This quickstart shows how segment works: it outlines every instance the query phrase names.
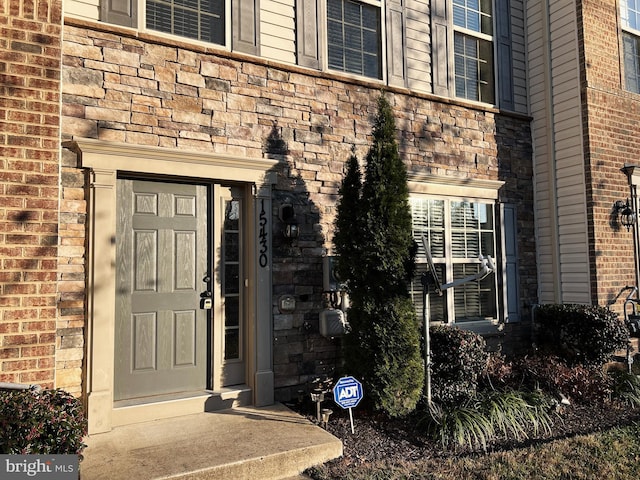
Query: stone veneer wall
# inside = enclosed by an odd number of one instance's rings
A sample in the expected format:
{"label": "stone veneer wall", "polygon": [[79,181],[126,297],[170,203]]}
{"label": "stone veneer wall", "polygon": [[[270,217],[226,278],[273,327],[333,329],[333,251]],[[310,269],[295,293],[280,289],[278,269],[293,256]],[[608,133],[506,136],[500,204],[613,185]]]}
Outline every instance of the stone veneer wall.
{"label": "stone veneer wall", "polygon": [[[65,327],[64,321],[57,319],[57,277],[65,273],[65,265],[58,266],[58,252],[64,250],[64,235],[58,231],[59,181],[60,70],[62,21],[61,16],[62,1],[35,2],[24,0],[0,0],[0,284],[0,382],[39,384],[45,387],[53,387],[55,382],[56,346],[62,340],[56,337],[56,329]],[[62,242],[58,246],[58,233]]]}
{"label": "stone veneer wall", "polygon": [[[65,26],[62,121],[64,141],[73,135],[111,141],[230,154],[250,158],[272,157],[279,160],[274,190],[273,273],[274,352],[276,400],[288,400],[318,376],[334,374],[340,358],[339,341],[325,339],[318,334],[318,315],[324,304],[322,288],[322,256],[331,252],[331,235],[338,190],[352,145],[361,159],[366,155],[380,84],[316,72],[180,42],[172,42],[146,33],[133,36],[128,30],[71,20]],[[525,322],[505,328],[508,341],[527,342],[528,306],[535,301],[536,285],[531,174],[531,138],[528,118],[500,114],[494,109],[485,110],[424,95],[414,97],[407,90],[387,89],[396,115],[401,153],[411,171],[462,178],[505,180],[500,199],[518,205],[519,218],[520,288]],[[76,231],[78,240],[84,236],[83,172],[75,167],[76,160],[68,151],[64,156],[62,179],[64,193],[75,199],[73,212],[61,228]],[[286,200],[294,205],[301,232],[297,241],[284,240],[277,216],[278,206]],[[297,310],[291,314],[278,313],[277,298],[285,293],[297,296]],[[85,289],[79,280],[68,293],[74,307],[79,307]],[[75,264],[83,255],[81,247],[66,259]],[[68,318],[78,318],[72,307]]]}

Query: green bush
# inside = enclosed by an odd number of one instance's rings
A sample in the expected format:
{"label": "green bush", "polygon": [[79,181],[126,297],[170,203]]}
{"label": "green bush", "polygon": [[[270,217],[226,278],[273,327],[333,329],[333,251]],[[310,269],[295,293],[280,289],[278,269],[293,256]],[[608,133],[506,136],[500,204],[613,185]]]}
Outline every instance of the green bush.
{"label": "green bush", "polygon": [[626,326],[618,318],[616,314],[603,307],[591,305],[562,304],[550,304],[537,307],[535,311],[536,333],[536,341],[542,352],[558,356],[571,365],[581,364],[601,366],[611,359],[615,351],[626,348],[629,334]]}
{"label": "green bush", "polygon": [[369,302],[360,309],[351,310],[349,320],[353,331],[345,337],[345,358],[349,373],[362,381],[366,390],[365,401],[376,410],[381,410],[393,417],[403,416],[413,411],[421,398],[424,374],[423,361],[420,355],[420,335],[414,308],[409,298],[397,297],[385,303]]}
{"label": "green bush", "polygon": [[431,328],[430,333],[431,361],[432,365],[431,384],[433,398],[436,402],[446,405],[454,405],[463,403],[475,396],[480,377],[486,369],[489,356],[486,350],[486,342],[480,335],[455,327],[437,326]]}
{"label": "green bush", "polygon": [[0,454],[80,454],[85,447],[82,441],[87,432],[87,423],[83,408],[78,399],[61,390],[46,390],[38,392],[33,390],[0,390]]}

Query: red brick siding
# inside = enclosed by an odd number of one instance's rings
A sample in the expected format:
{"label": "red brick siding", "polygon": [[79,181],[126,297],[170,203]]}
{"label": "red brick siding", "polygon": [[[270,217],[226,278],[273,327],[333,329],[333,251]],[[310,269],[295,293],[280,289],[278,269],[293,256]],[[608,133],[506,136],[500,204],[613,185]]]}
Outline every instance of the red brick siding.
{"label": "red brick siding", "polygon": [[22,0],[0,0],[0,193],[0,381],[39,384],[48,387],[54,386],[54,372],[57,308],[56,292],[58,248],[57,232],[58,216],[59,124],[61,36],[61,1],[36,2]]}
{"label": "red brick siding", "polygon": [[[609,0],[590,0],[580,2],[580,7],[582,29],[580,37],[585,43],[581,56],[583,60],[583,91],[585,146],[585,164],[587,183],[588,212],[590,225],[591,266],[594,303],[602,305],[613,299],[624,285],[635,285],[633,258],[633,233],[620,226],[611,208],[616,200],[624,200],[630,196],[626,175],[619,170],[627,163],[640,164],[640,95],[625,91],[622,86],[621,40],[618,19],[617,1]],[[621,301],[614,308],[621,313]]]}

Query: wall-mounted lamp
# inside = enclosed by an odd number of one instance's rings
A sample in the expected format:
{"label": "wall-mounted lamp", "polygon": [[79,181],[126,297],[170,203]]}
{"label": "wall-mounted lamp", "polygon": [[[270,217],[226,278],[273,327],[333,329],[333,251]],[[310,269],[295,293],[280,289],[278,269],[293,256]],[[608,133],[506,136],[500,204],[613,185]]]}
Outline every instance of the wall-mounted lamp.
{"label": "wall-mounted lamp", "polygon": [[619,200],[615,202],[614,206],[614,210],[616,214],[619,218],[620,223],[627,228],[628,232],[635,223],[635,213],[630,206],[628,198],[625,202]]}
{"label": "wall-mounted lamp", "polygon": [[291,204],[287,203],[280,206],[279,216],[280,220],[284,223],[283,232],[284,237],[291,239],[299,237],[299,230],[298,225],[295,214],[295,210]]}

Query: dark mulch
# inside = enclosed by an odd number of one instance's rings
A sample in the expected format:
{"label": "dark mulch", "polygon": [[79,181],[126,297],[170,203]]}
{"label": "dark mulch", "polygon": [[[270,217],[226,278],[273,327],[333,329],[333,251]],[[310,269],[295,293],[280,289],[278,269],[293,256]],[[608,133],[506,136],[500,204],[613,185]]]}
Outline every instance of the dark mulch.
{"label": "dark mulch", "polygon": [[[357,408],[353,409],[354,425],[354,434],[352,434],[348,412],[335,405],[329,405],[332,401],[326,401],[323,407],[332,409],[333,413],[325,429],[343,441],[344,455],[326,465],[335,472],[344,472],[347,468],[384,461],[391,465],[427,459],[443,458],[474,453],[463,449],[443,449],[441,445],[425,436],[418,418],[402,419],[391,419],[383,415],[364,411]],[[555,414],[551,434],[540,435],[519,443],[505,438],[490,445],[490,451],[501,451],[583,434],[598,432],[640,420],[640,409],[630,409],[620,405],[597,403],[565,406]],[[289,406],[316,423],[315,410],[309,405],[290,404]]]}

